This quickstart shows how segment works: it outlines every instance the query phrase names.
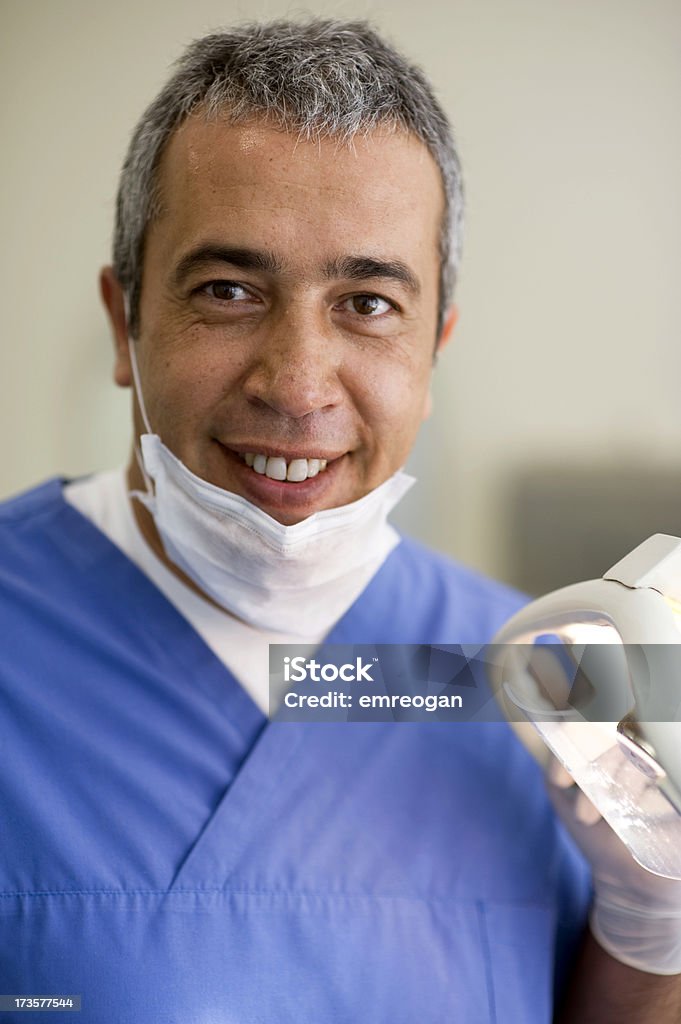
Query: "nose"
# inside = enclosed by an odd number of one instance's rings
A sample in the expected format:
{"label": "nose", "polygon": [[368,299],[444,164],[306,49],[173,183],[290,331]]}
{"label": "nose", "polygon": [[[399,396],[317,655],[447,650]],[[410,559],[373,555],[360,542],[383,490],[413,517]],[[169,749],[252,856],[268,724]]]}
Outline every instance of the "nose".
{"label": "nose", "polygon": [[246,397],[252,402],[263,403],[281,415],[293,419],[298,419],[340,404],[342,389],[338,374],[339,364],[338,351],[330,332],[320,318],[289,309],[276,318],[269,318],[254,346],[253,356],[242,381]]}

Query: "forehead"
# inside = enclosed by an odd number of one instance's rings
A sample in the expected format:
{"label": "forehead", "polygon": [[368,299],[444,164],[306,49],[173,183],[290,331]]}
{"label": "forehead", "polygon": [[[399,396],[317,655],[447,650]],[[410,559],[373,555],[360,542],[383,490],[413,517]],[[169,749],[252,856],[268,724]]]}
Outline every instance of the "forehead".
{"label": "forehead", "polygon": [[328,256],[329,246],[341,250],[367,248],[377,255],[398,250],[418,262],[436,263],[445,196],[439,171],[427,148],[411,134],[379,128],[346,144],[332,137],[310,142],[262,122],[234,125],[219,119],[207,120],[197,113],[188,118],[171,137],[159,169],[160,214],[149,230],[171,249],[196,244],[212,233],[218,242],[226,232],[233,243],[257,241],[275,248],[284,247],[292,258]]}

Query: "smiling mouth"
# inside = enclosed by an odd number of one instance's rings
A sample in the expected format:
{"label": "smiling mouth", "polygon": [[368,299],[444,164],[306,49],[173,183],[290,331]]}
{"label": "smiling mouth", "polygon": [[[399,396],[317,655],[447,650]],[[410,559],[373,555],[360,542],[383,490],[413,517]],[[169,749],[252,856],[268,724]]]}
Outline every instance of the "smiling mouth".
{"label": "smiling mouth", "polygon": [[245,453],[239,455],[243,462],[259,475],[264,475],[273,480],[294,483],[298,483],[314,477],[327,469],[327,459],[307,458],[295,458],[288,460],[280,456],[267,456],[261,453]]}

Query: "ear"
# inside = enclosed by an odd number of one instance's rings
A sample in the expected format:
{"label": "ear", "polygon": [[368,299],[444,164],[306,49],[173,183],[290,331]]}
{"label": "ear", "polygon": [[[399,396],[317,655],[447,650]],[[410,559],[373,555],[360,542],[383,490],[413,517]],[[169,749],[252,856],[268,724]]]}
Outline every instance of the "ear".
{"label": "ear", "polygon": [[111,266],[106,266],[101,270],[99,280],[101,298],[105,307],[112,331],[115,355],[114,374],[115,383],[121,387],[131,387],[132,377],[128,344],[128,332],[125,299],[123,290],[117,279]]}
{"label": "ear", "polygon": [[[450,340],[459,317],[459,309],[457,305],[453,304],[449,309],[436,345],[434,355],[434,361]],[[424,403],[423,420],[427,419],[432,413],[432,392],[429,386]]]}
{"label": "ear", "polygon": [[438,339],[435,351],[437,356],[441,352],[451,339],[455,327],[459,318],[459,307],[454,303],[449,309],[446,316],[441,333]]}

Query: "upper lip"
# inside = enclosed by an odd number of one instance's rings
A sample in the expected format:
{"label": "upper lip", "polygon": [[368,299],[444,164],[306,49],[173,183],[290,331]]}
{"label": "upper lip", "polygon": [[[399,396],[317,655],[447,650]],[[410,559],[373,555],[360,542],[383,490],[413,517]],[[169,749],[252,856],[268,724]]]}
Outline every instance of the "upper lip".
{"label": "upper lip", "polygon": [[223,447],[239,455],[244,455],[248,453],[264,455],[270,457],[280,457],[289,462],[295,459],[325,459],[330,462],[346,454],[346,450],[333,450],[307,449],[309,450],[283,448],[277,444],[268,445],[261,442],[229,444],[217,442]]}

